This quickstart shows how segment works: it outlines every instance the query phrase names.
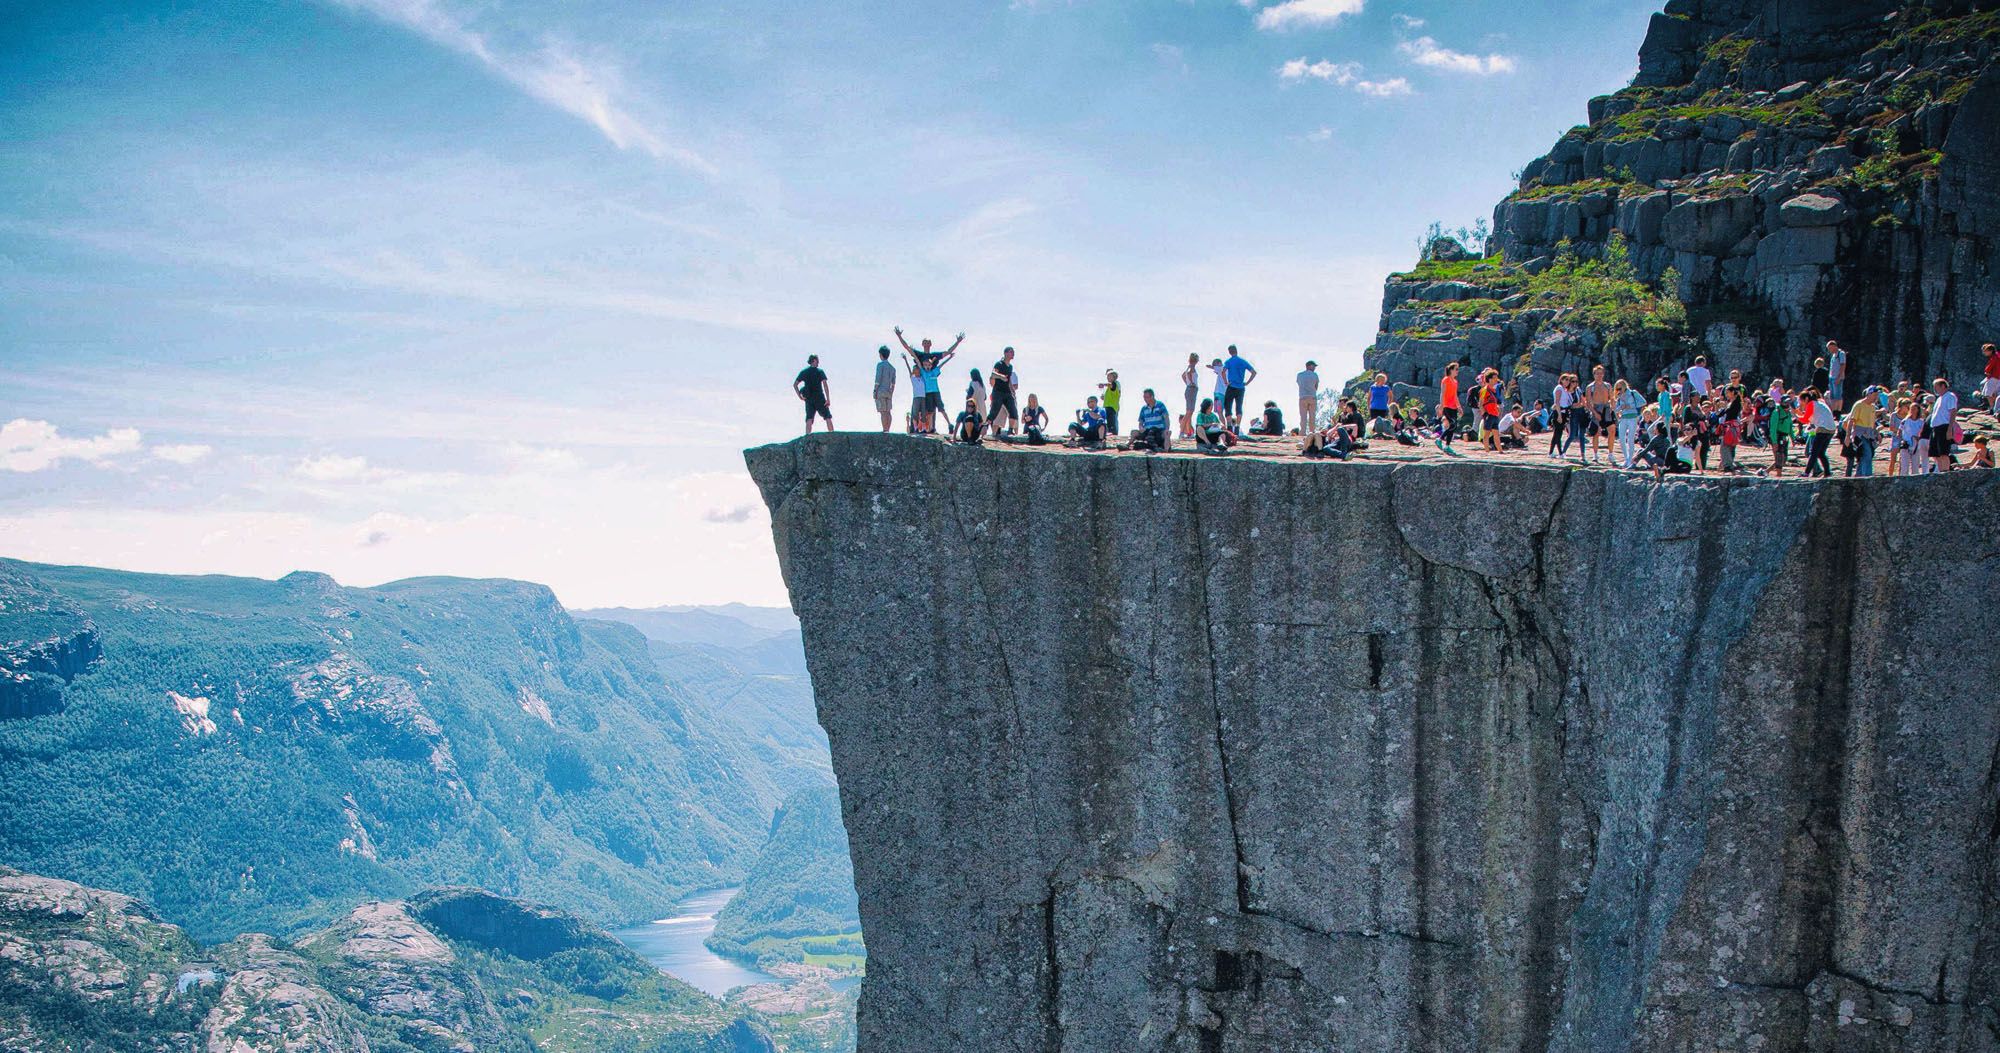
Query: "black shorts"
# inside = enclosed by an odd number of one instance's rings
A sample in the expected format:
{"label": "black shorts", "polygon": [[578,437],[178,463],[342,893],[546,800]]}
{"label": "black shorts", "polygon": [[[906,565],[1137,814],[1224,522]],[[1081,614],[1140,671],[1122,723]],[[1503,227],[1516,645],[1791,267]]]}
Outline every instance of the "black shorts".
{"label": "black shorts", "polygon": [[941,393],[937,392],[927,392],[924,405],[926,411],[934,413],[943,413],[944,409]]}
{"label": "black shorts", "polygon": [[1483,415],[1483,430],[1497,430],[1499,424],[1500,418],[1498,414],[1488,413]]}
{"label": "black shorts", "polygon": [[989,420],[996,420],[1004,408],[1010,419],[1017,419],[1019,415],[1011,385],[996,385],[991,392]]}
{"label": "black shorts", "polygon": [[1240,387],[1228,387],[1225,391],[1223,406],[1223,414],[1228,415],[1241,415],[1245,393],[1245,389]]}
{"label": "black shorts", "polygon": [[1938,426],[1934,425],[1931,429],[1928,451],[1931,457],[1942,457],[1949,456],[1954,445],[1951,439],[1951,425]]}
{"label": "black shorts", "polygon": [[831,424],[831,416],[830,409],[825,403],[810,399],[805,402],[805,419],[809,422],[816,416],[821,417]]}
{"label": "black shorts", "polygon": [[1371,407],[1369,413],[1371,419],[1387,418],[1388,414],[1387,408],[1377,408]]}

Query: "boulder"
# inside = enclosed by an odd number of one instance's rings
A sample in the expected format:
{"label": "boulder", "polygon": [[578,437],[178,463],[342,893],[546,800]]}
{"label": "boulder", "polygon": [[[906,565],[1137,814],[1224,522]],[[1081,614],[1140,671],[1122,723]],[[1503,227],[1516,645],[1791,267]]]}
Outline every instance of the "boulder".
{"label": "boulder", "polygon": [[1837,228],[1829,226],[1786,227],[1760,240],[1756,249],[1756,266],[1759,273],[1768,273],[1787,268],[1828,266],[1838,261],[1839,233]]}
{"label": "boulder", "polygon": [[1739,192],[1718,197],[1690,198],[1675,204],[1667,211],[1661,226],[1661,239],[1669,246],[1680,251],[1715,257],[1724,254],[1747,234],[1758,221],[1757,199]]}
{"label": "boulder", "polygon": [[1797,228],[1837,226],[1846,220],[1852,211],[1849,205],[1840,199],[1818,193],[1808,193],[1791,198],[1780,205],[1780,217],[1784,226]]}

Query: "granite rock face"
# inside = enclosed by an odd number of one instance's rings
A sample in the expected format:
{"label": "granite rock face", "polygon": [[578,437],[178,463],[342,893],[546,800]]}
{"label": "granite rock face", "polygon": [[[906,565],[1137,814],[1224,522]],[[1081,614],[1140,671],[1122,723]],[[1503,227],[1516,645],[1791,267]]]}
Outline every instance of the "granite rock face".
{"label": "granite rock face", "polygon": [[1990,596],[2000,580],[2000,473],[1812,484],[1750,480],[1668,485],[1606,473],[1463,465],[1350,465],[970,451],[890,436],[837,435],[752,450],[840,780],[870,958],[858,1019],[863,1052],[978,1051],[2000,1051],[2000,670]]}
{"label": "granite rock face", "polygon": [[[1803,378],[1828,338],[1847,346],[1856,376],[1879,381],[1947,375],[1970,385],[1984,362],[1978,349],[2000,326],[2000,4],[1990,0],[1672,0],[1651,21],[1632,86],[1589,101],[1587,119],[1521,170],[1519,187],[1495,208],[1491,225],[1495,267],[1474,271],[1423,266],[1387,281],[1383,320],[1366,364],[1416,388],[1432,387],[1449,361],[1533,377],[1528,389],[1545,393],[1554,375],[1602,361],[1636,381],[1682,365],[1702,349],[1753,376]],[[1469,312],[1465,301],[1505,301],[1523,274],[1567,249],[1585,260],[1599,257],[1614,236],[1623,240],[1640,279],[1667,284],[1689,307],[1685,333],[1608,349],[1574,333],[1561,311],[1512,311],[1500,302]],[[1453,310],[1432,307],[1444,276],[1460,287]],[[1502,337],[1485,348],[1466,341],[1473,325],[1497,329]]]}

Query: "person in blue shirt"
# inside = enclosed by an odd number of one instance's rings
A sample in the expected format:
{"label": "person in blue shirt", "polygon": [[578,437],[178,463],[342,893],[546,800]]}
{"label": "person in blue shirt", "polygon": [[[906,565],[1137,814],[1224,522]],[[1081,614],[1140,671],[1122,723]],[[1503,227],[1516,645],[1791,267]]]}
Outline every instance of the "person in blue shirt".
{"label": "person in blue shirt", "polygon": [[1377,372],[1369,391],[1369,414],[1371,419],[1388,417],[1391,394],[1391,389],[1387,374]]}
{"label": "person in blue shirt", "polygon": [[1157,400],[1154,389],[1148,388],[1142,392],[1143,402],[1138,414],[1140,433],[1136,446],[1150,452],[1165,451],[1168,447],[1168,415],[1165,405]]}
{"label": "person in blue shirt", "polygon": [[1073,443],[1088,445],[1103,443],[1105,435],[1106,416],[1103,410],[1099,408],[1097,396],[1087,396],[1085,409],[1077,411],[1077,420],[1069,425],[1069,430]]}
{"label": "person in blue shirt", "polygon": [[1228,347],[1228,356],[1223,365],[1223,375],[1225,389],[1222,413],[1232,425],[1240,423],[1247,384],[1257,376],[1257,371],[1239,352],[1235,344]]}

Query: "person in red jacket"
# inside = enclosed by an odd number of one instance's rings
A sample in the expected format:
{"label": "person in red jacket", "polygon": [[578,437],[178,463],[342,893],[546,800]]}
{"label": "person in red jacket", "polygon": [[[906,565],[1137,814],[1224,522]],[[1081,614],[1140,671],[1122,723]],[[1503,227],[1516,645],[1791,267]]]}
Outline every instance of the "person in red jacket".
{"label": "person in red jacket", "polygon": [[1985,400],[1987,409],[1992,412],[2000,401],[2000,347],[1988,342],[1982,348],[1986,357],[1981,392]]}

